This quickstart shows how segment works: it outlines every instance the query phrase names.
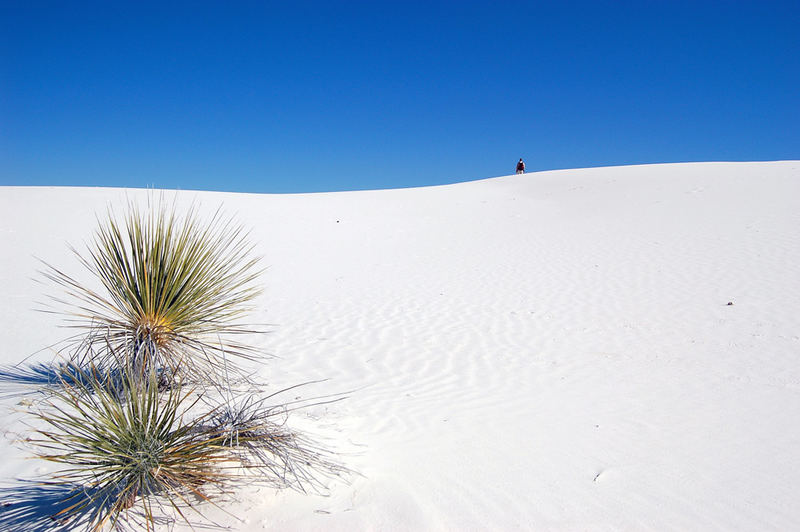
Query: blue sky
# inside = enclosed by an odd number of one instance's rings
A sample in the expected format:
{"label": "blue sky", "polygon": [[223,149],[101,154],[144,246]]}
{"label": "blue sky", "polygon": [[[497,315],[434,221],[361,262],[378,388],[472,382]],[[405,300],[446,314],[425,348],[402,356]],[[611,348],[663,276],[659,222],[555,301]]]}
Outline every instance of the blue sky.
{"label": "blue sky", "polygon": [[161,2],[3,2],[0,8],[0,184],[150,187],[261,192],[296,192],[403,187],[449,183],[512,173],[518,157],[524,157],[530,170],[685,161],[799,159],[800,150],[800,2],[642,2]]}

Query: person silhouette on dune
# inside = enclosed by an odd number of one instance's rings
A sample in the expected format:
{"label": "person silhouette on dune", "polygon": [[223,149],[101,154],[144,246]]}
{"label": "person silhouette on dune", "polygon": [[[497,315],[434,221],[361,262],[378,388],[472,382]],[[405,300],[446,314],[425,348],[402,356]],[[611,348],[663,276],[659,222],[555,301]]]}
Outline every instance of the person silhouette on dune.
{"label": "person silhouette on dune", "polygon": [[525,172],[525,163],[524,163],[522,158],[520,158],[519,161],[516,166],[516,174],[524,174]]}

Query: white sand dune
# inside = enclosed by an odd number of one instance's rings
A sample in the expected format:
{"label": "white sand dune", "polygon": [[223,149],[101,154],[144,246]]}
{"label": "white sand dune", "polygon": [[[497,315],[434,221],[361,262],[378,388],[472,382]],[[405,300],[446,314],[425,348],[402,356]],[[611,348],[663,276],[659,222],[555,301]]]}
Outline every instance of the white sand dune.
{"label": "white sand dune", "polygon": [[[800,222],[800,161],[761,163],[696,163],[554,171],[428,188],[296,195],[264,195],[182,192],[179,202],[199,201],[206,211],[220,206],[249,226],[265,265],[264,294],[255,320],[276,325],[258,344],[276,356],[261,373],[276,388],[314,379],[330,379],[302,393],[316,395],[356,389],[346,401],[295,415],[293,422],[335,443],[348,465],[364,474],[348,483],[333,483],[328,498],[242,486],[237,501],[207,514],[235,530],[791,530],[800,527]],[[147,192],[109,189],[7,187],[0,189],[0,295],[4,338],[0,362],[14,364],[66,334],[55,317],[30,310],[49,288],[30,281],[38,267],[34,255],[79,275],[80,269],[65,243],[80,246],[96,225],[94,214]],[[0,477],[13,487],[15,479],[49,471],[50,465],[31,459],[11,441],[24,430],[20,413],[4,414]],[[45,350],[25,362],[48,361],[53,355]],[[2,395],[3,407],[13,408],[18,398]]]}

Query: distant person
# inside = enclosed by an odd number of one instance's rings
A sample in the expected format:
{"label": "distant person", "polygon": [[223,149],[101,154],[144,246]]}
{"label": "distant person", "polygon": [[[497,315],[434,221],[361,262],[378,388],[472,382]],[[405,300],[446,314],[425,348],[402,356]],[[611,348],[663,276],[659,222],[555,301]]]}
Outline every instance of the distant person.
{"label": "distant person", "polygon": [[516,174],[524,174],[525,172],[525,163],[524,163],[522,158],[520,158],[519,161],[516,166]]}

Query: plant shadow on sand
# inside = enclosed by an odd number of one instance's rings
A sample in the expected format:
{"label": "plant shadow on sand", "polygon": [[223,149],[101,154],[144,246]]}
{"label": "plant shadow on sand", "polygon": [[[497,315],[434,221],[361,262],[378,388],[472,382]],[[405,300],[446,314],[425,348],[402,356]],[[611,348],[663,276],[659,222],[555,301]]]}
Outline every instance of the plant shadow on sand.
{"label": "plant shadow on sand", "polygon": [[[14,532],[22,530],[33,532],[64,532],[79,529],[92,529],[91,516],[97,505],[87,507],[79,513],[71,513],[69,518],[59,519],[59,514],[83,498],[90,498],[97,493],[76,485],[52,484],[27,480],[18,480],[18,485],[12,486],[0,487],[0,532]],[[147,525],[132,511],[128,522],[117,521],[115,529],[125,531],[141,530]],[[201,523],[193,522],[192,527],[196,530],[218,530],[219,526],[212,523]],[[159,517],[152,524],[170,527],[176,521],[172,518]]]}
{"label": "plant shadow on sand", "polygon": [[6,365],[0,366],[0,398],[11,398],[28,396],[40,393],[44,389],[57,385],[64,376],[64,367],[55,363],[38,363],[23,365]]}
{"label": "plant shadow on sand", "polygon": [[56,516],[60,512],[73,504],[68,498],[82,492],[82,488],[76,486],[72,487],[64,485],[51,485],[30,481],[20,480],[18,485],[0,488],[0,531],[10,531],[27,530],[36,532],[73,530],[77,527],[86,527],[91,509],[87,509],[84,516],[78,515],[66,522],[60,522]]}
{"label": "plant shadow on sand", "polygon": [[[0,399],[22,397],[39,394],[50,389],[62,387],[65,382],[71,384],[86,384],[84,376],[88,373],[84,368],[56,362],[49,363],[39,363],[23,365],[6,365],[0,366]],[[113,377],[107,371],[105,377]]]}

